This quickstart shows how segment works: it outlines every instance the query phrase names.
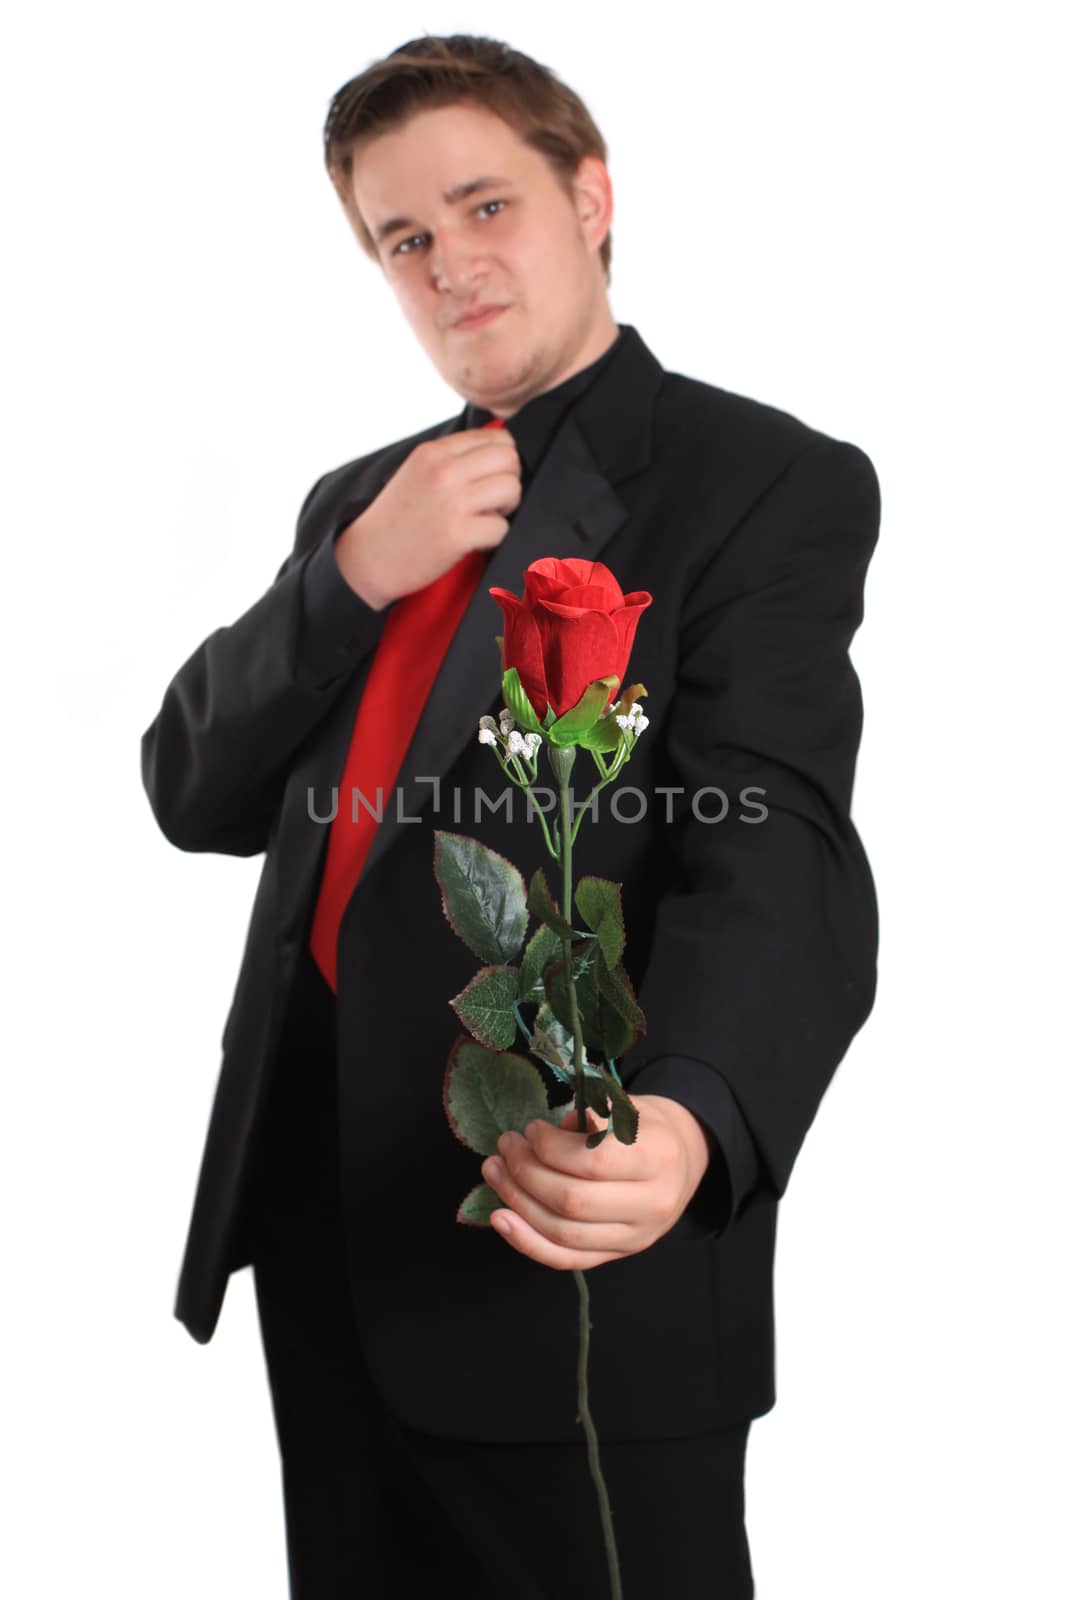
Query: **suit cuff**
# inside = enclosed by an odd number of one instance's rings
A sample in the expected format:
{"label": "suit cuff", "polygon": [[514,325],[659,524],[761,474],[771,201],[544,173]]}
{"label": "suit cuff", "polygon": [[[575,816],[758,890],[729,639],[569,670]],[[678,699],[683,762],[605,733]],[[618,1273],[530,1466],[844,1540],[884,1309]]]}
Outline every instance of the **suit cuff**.
{"label": "suit cuff", "polygon": [[296,649],[299,669],[317,682],[330,679],[352,669],[362,657],[375,647],[380,637],[390,607],[375,610],[347,583],[338,566],[334,547],[338,536],[352,518],[350,512],[344,522],[318,544],[306,561],[301,576],[301,597]]}
{"label": "suit cuff", "polygon": [[630,1093],[662,1095],[678,1101],[698,1119],[711,1138],[711,1152],[708,1167],[687,1208],[693,1219],[718,1235],[732,1222],[740,1206],[758,1184],[760,1169],[755,1145],[735,1098],[725,1078],[706,1062],[683,1056],[663,1056],[643,1066],[625,1086]]}

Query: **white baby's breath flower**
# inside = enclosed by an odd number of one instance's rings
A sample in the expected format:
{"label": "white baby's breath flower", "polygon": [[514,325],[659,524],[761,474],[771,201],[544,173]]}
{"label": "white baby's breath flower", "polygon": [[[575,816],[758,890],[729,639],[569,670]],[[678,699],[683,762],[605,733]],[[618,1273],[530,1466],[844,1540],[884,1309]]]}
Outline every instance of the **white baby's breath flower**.
{"label": "white baby's breath flower", "polygon": [[629,729],[630,723],[628,716],[620,713],[615,715],[614,719],[618,726],[625,730]]}
{"label": "white baby's breath flower", "polygon": [[543,743],[542,736],[536,732],[530,732],[527,736],[527,741],[531,746],[535,750]]}
{"label": "white baby's breath flower", "polygon": [[497,731],[497,724],[495,718],[490,715],[487,715],[480,718],[478,724],[480,729],[491,729],[495,735]]}
{"label": "white baby's breath flower", "polygon": [[509,754],[513,754],[523,752],[525,745],[524,735],[516,729],[508,733],[508,747]]}
{"label": "white baby's breath flower", "polygon": [[478,737],[478,742],[485,745],[495,745],[497,742],[497,734],[490,728],[483,726],[479,728]]}
{"label": "white baby's breath flower", "polygon": [[540,741],[540,736],[534,733],[530,733],[526,735],[523,746],[522,753],[527,761],[532,761],[534,757]]}
{"label": "white baby's breath flower", "polygon": [[511,733],[515,726],[514,718],[506,708],[500,712],[500,731],[502,735],[507,736]]}
{"label": "white baby's breath flower", "polygon": [[634,702],[630,709],[630,717],[632,722],[642,715],[643,711],[642,705],[638,702]]}
{"label": "white baby's breath flower", "polygon": [[635,732],[640,735],[649,724],[649,718],[641,713],[636,719],[634,724]]}

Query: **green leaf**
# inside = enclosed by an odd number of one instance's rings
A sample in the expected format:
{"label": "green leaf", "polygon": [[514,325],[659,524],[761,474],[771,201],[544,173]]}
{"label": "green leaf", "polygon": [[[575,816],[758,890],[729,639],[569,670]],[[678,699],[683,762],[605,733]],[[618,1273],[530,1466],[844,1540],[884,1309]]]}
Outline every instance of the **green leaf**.
{"label": "green leaf", "polygon": [[618,686],[619,678],[615,674],[591,681],[578,703],[555,721],[547,732],[550,743],[563,747],[578,744],[593,727]]}
{"label": "green leaf", "polygon": [[614,967],[621,955],[625,941],[621,895],[621,884],[595,876],[584,876],[577,884],[574,897],[578,911],[589,928],[597,934],[606,968]]}
{"label": "green leaf", "polygon": [[443,910],[453,930],[483,962],[507,963],[521,950],[528,922],[525,881],[512,863],[474,838],[434,829],[434,873],[441,891]]}
{"label": "green leaf", "polygon": [[583,1074],[585,1105],[604,1118],[609,1116],[609,1106],[610,1088],[606,1078],[592,1071],[587,1067]]}
{"label": "green leaf", "polygon": [[462,1035],[450,1051],[444,1078],[443,1100],[446,1115],[455,1137],[482,1155],[496,1154],[498,1140],[505,1131],[523,1132],[527,1122],[547,1115],[547,1090],[538,1068],[528,1059],[511,1053],[490,1050]]}
{"label": "green leaf", "polygon": [[587,1044],[611,1058],[617,1058],[633,1047],[637,1030],[645,1031],[646,1025],[644,1015],[636,1001],[630,982],[620,963],[609,969],[600,955],[596,967],[597,1002],[587,1021]]}
{"label": "green leaf", "polygon": [[638,1136],[639,1112],[626,1090],[617,1081],[608,1081],[608,1091],[612,1103],[611,1124],[613,1133],[623,1144],[632,1145]]}
{"label": "green leaf", "polygon": [[[620,963],[609,968],[601,955],[597,969],[598,988],[603,998],[609,1002],[617,1012],[641,1032],[647,1032],[646,1019],[634,993],[631,981]],[[622,1055],[622,1051],[612,1050],[607,1052],[612,1058]]]}
{"label": "green leaf", "polygon": [[[596,944],[591,940],[573,947],[572,957],[581,956],[574,965],[576,992],[581,1019],[584,1045],[611,1058],[622,1056],[633,1045],[637,1029],[646,1030],[644,1016],[634,997],[631,984],[620,964],[608,969]],[[545,969],[545,993],[553,1012],[562,1023],[569,1026],[570,1007],[563,975],[562,958]]]}
{"label": "green leaf", "polygon": [[528,732],[536,732],[544,736],[546,731],[538,719],[534,708],[523,686],[517,669],[511,666],[503,673],[502,688],[504,700],[517,725]]}
{"label": "green leaf", "polygon": [[[587,1027],[595,1017],[597,1008],[596,963],[597,946],[594,940],[587,940],[574,946],[571,955],[577,1002],[582,1023],[583,1040],[586,1045],[595,1047],[595,1040],[587,1032]],[[564,972],[563,956],[545,969],[544,980],[546,996],[553,1013],[564,1027],[571,1029],[571,1008]]]}
{"label": "green leaf", "polygon": [[603,755],[616,754],[624,732],[615,720],[618,715],[628,715],[634,703],[645,698],[648,692],[643,684],[637,683],[628,686],[619,697],[614,711],[600,718],[579,742],[582,748],[594,750]]}
{"label": "green leaf", "polygon": [[571,1074],[563,1056],[553,1043],[550,1037],[541,1029],[535,1026],[531,1034],[528,1047],[531,1054],[549,1066],[557,1080],[569,1084],[571,1080]]}
{"label": "green leaf", "polygon": [[456,997],[449,1002],[463,1023],[480,1043],[494,1049],[505,1050],[513,1043],[516,1031],[516,1021],[513,1006],[519,995],[519,975],[516,968],[509,966],[491,965],[482,968]]}
{"label": "green leaf", "polygon": [[483,1182],[473,1188],[461,1203],[456,1215],[456,1221],[477,1226],[490,1227],[489,1219],[493,1211],[502,1207],[506,1204],[489,1185]]}
{"label": "green leaf", "polygon": [[563,939],[576,940],[585,937],[581,932],[570,927],[561,914],[549,890],[543,868],[539,866],[532,877],[527,902],[529,912],[551,928]]}
{"label": "green leaf", "polygon": [[647,697],[648,691],[643,683],[636,683],[628,686],[619,697],[618,706],[618,714],[629,715],[634,703],[642,701]]}
{"label": "green leaf", "polygon": [[535,1018],[529,1045],[530,1052],[548,1065],[558,1080],[570,1084],[572,1079],[573,1038],[569,1030],[562,1025],[546,1002],[540,1006]]}
{"label": "green leaf", "polygon": [[598,720],[578,742],[579,747],[588,750],[595,750],[603,755],[614,754],[623,738],[623,732],[613,714]]}
{"label": "green leaf", "polygon": [[540,998],[544,995],[543,974],[545,966],[560,956],[562,947],[560,938],[553,929],[542,923],[529,941],[522,957],[518,999],[523,1000]]}

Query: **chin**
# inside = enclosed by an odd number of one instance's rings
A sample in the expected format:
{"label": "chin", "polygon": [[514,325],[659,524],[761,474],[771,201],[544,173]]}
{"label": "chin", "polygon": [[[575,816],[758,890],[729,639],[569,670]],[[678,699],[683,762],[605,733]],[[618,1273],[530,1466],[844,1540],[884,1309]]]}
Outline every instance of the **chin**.
{"label": "chin", "polygon": [[532,375],[537,371],[537,357],[535,351],[511,349],[483,353],[479,359],[470,359],[459,365],[458,374],[464,390],[476,389],[480,392],[474,403],[489,406],[496,400],[509,401],[528,386]]}
{"label": "chin", "polygon": [[482,362],[468,361],[459,365],[454,371],[453,386],[472,399],[475,404],[489,406],[511,386],[503,372]]}

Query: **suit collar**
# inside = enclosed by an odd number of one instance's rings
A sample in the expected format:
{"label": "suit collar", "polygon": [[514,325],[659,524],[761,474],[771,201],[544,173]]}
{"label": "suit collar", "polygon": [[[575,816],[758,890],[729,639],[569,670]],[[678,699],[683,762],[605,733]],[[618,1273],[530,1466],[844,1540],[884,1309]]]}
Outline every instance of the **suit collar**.
{"label": "suit collar", "polygon": [[[618,482],[633,472],[646,469],[651,459],[652,411],[665,370],[632,325],[619,323],[619,334],[615,342],[593,366],[603,363],[593,382],[583,389],[568,409],[566,420],[576,422],[598,468],[610,482]],[[458,415],[440,426],[440,434],[459,432],[469,425],[471,414],[484,414],[468,403]],[[545,396],[537,396],[516,415],[517,419],[556,391],[547,391]],[[577,379],[586,377],[586,370],[573,376]]]}
{"label": "suit collar", "polygon": [[[504,422],[517,448],[523,465],[523,487],[527,488],[565,414],[592,385],[601,383],[607,367],[612,363],[628,333],[617,324],[611,344],[594,359],[562,381],[532,397]],[[483,427],[494,418],[494,412],[468,401],[464,414],[463,428]]]}

